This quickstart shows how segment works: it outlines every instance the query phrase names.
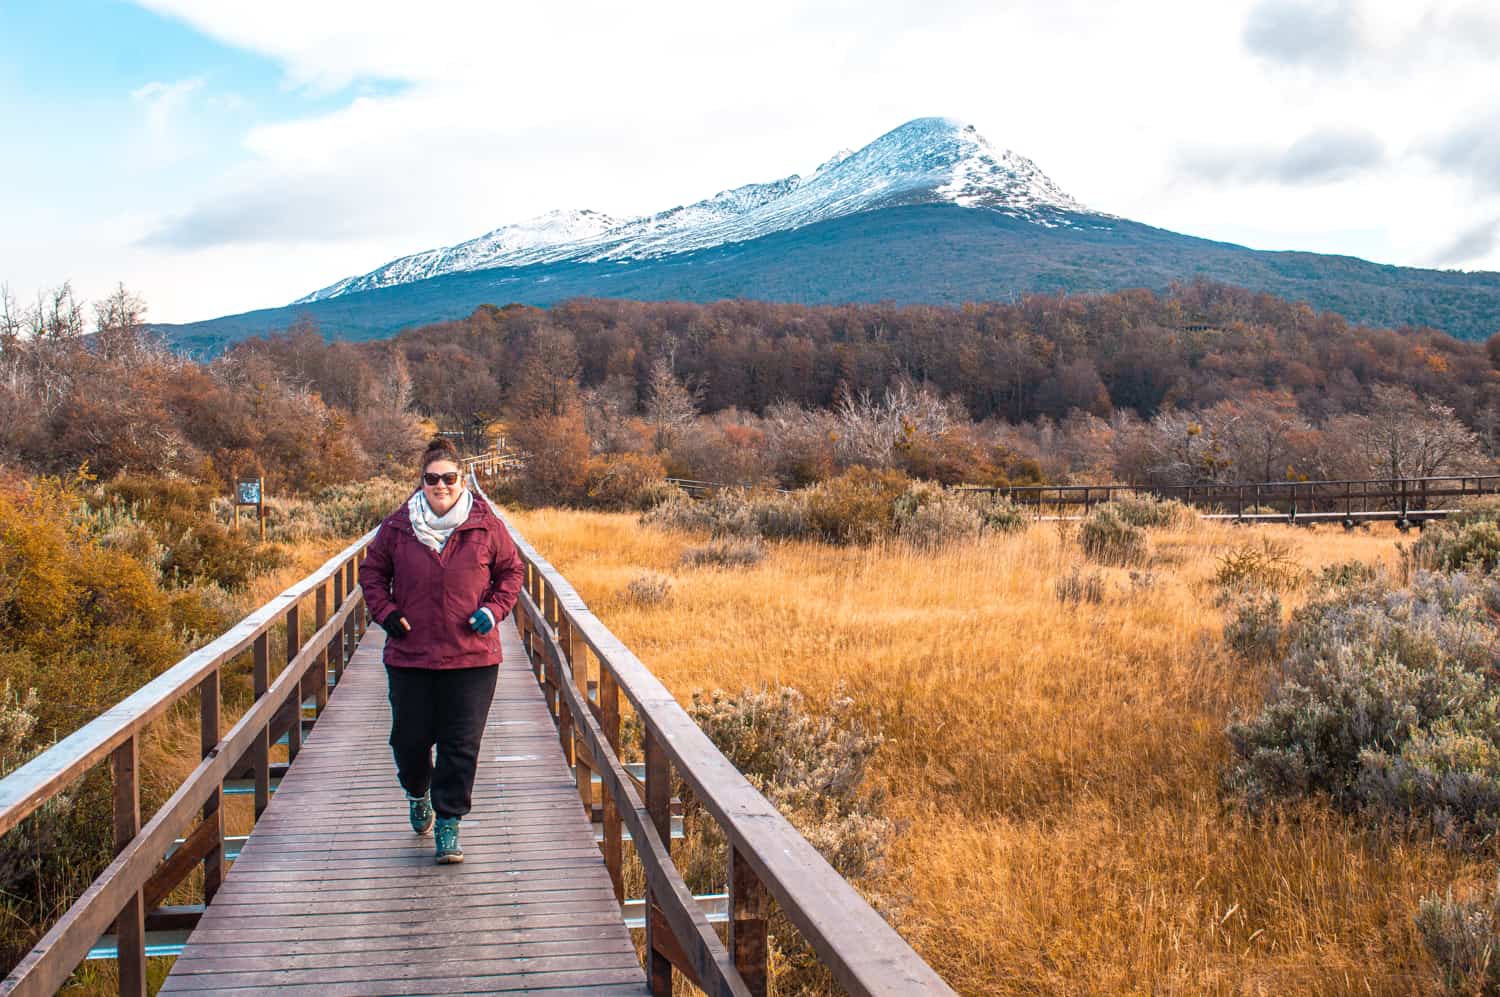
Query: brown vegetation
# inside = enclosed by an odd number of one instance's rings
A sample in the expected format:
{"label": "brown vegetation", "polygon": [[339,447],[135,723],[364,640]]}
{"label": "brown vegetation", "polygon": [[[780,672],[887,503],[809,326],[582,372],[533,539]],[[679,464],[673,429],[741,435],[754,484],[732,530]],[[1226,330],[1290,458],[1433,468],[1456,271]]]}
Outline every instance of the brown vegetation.
{"label": "brown vegetation", "polygon": [[[1232,759],[1225,726],[1258,708],[1276,666],[1236,656],[1222,641],[1236,607],[1217,605],[1222,570],[1358,576],[1352,561],[1398,568],[1393,533],[1267,528],[1265,533],[1194,523],[1151,529],[1149,564],[1133,568],[1089,566],[1072,534],[1044,525],[931,550],[893,541],[859,548],[784,541],[754,566],[706,573],[680,563],[702,536],[637,527],[625,516],[542,510],[518,515],[519,526],[687,705],[700,692],[796,688],[814,713],[846,698],[851,721],[881,740],[867,788],[885,796],[880,815],[900,827],[879,874],[860,881],[922,952],[962,993],[1434,993],[1439,977],[1416,919],[1422,897],[1453,885],[1462,898],[1491,884],[1495,847],[1456,851],[1415,830],[1382,826],[1312,799],[1257,816],[1220,784]],[[668,605],[611,598],[641,570],[677,580]],[[1281,586],[1288,610],[1311,596],[1321,584]]]}

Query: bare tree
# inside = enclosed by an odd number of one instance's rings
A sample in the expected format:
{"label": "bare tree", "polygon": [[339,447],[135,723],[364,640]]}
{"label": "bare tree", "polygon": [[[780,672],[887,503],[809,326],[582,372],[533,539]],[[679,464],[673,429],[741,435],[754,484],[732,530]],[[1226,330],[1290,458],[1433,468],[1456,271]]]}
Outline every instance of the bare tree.
{"label": "bare tree", "polygon": [[639,447],[638,438],[629,425],[630,420],[636,413],[636,390],[634,378],[626,374],[613,374],[598,386],[581,391],[588,434],[596,451],[603,453],[615,453],[628,451]]}
{"label": "bare tree", "polygon": [[0,284],[0,352],[10,352],[14,351],[25,328],[24,316],[8,284]]}
{"label": "bare tree", "polygon": [[670,448],[678,433],[695,419],[702,393],[700,388],[687,386],[675,375],[670,357],[661,357],[653,362],[647,384],[646,419],[653,429],[655,449],[659,452]]}
{"label": "bare tree", "polygon": [[1169,410],[1156,414],[1142,440],[1148,459],[1146,470],[1153,483],[1181,485],[1222,482],[1229,477],[1233,462],[1222,442],[1200,416],[1179,410]]}
{"label": "bare tree", "polygon": [[1451,408],[1436,402],[1425,402],[1405,387],[1382,385],[1373,389],[1373,400],[1368,414],[1343,417],[1337,421],[1336,434],[1350,445],[1370,474],[1388,478],[1423,477],[1464,472],[1486,464],[1478,436],[1457,419]]}
{"label": "bare tree", "polygon": [[139,357],[147,348],[147,331],[145,322],[146,306],[143,298],[127,290],[120,282],[110,295],[94,304],[96,319],[95,352],[106,360],[128,360]]}
{"label": "bare tree", "polygon": [[938,437],[948,430],[959,416],[953,403],[944,400],[925,384],[917,385],[904,378],[885,390],[878,399],[863,391],[856,394],[844,385],[835,404],[835,415],[839,423],[838,455],[844,463],[880,468],[889,467],[894,463],[897,448],[911,442],[919,436]]}
{"label": "bare tree", "polygon": [[28,315],[28,331],[37,339],[49,338],[61,341],[74,340],[85,333],[85,323],[82,304],[75,299],[70,282],[66,282],[49,292],[39,292],[37,305]]}

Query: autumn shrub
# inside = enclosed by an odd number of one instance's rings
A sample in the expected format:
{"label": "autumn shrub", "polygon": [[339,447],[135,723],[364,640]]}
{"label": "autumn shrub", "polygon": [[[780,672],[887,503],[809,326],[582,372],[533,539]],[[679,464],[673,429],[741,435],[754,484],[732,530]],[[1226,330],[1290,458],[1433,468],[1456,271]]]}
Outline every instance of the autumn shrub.
{"label": "autumn shrub", "polygon": [[1143,529],[1126,521],[1108,504],[1095,509],[1079,526],[1079,542],[1086,557],[1099,563],[1113,565],[1129,565],[1145,561],[1148,549],[1147,539]]}
{"label": "autumn shrub", "polygon": [[1336,590],[1295,613],[1276,681],[1257,717],[1230,724],[1227,733],[1236,758],[1226,782],[1255,806],[1280,798],[1318,794],[1347,809],[1368,809],[1372,814],[1426,822],[1449,838],[1473,840],[1500,828],[1500,699],[1495,684],[1495,663],[1500,644],[1491,616],[1500,605],[1500,581],[1464,573],[1420,573],[1408,589],[1391,589],[1379,583]]}
{"label": "autumn shrub", "polygon": [[891,534],[895,524],[895,503],[910,487],[911,481],[899,471],[877,471],[857,466],[806,490],[807,516],[810,527],[822,539],[835,543],[867,543]]}
{"label": "autumn shrub", "polygon": [[610,510],[648,510],[680,494],[680,489],[666,481],[666,469],[657,455],[638,453],[614,453],[597,456],[590,460],[587,473],[587,496],[591,505]]}
{"label": "autumn shrub", "polygon": [[582,410],[575,405],[556,415],[540,415],[516,421],[511,428],[512,442],[527,455],[522,468],[515,476],[516,494],[527,502],[536,505],[571,505],[586,501],[589,481],[590,443]]}
{"label": "autumn shrub", "polygon": [[1421,899],[1415,919],[1416,927],[1424,945],[1439,970],[1439,981],[1448,995],[1500,995],[1500,889],[1490,891],[1488,896],[1470,900],[1456,900],[1450,887],[1446,894],[1430,893]]}
{"label": "autumn shrub", "polygon": [[[167,560],[209,557],[213,541],[224,542],[207,523],[200,534],[179,498],[197,495],[169,482],[158,491],[131,482],[117,490],[97,489],[82,480],[43,479],[0,484],[0,680],[5,683],[0,705],[0,754],[11,768],[73,732],[180,659],[202,635],[222,633],[236,617],[208,569],[162,573],[158,546],[170,551]],[[0,839],[0,888],[6,907],[6,927],[0,930],[0,957],[11,963],[30,945],[60,899],[75,896],[111,857],[108,772],[98,769]]]}
{"label": "autumn shrub", "polygon": [[712,566],[735,568],[752,566],[761,562],[766,556],[765,545],[757,538],[719,538],[705,545],[688,548],[682,555],[682,564],[693,567]]}
{"label": "autumn shrub", "polygon": [[259,543],[257,534],[245,525],[237,533],[214,518],[214,499],[222,498],[214,487],[178,479],[154,479],[135,476],[120,476],[93,491],[82,506],[80,516],[94,535],[107,535],[127,522],[147,531],[134,540],[137,547],[160,545],[164,551],[156,565],[166,585],[184,585],[201,578],[231,590],[241,588],[251,578],[283,564],[282,551]]}

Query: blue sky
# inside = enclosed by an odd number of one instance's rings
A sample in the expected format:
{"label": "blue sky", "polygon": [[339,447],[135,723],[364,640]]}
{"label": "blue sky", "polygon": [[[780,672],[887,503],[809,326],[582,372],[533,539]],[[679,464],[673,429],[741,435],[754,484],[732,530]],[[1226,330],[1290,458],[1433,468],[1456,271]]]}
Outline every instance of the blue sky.
{"label": "blue sky", "polygon": [[738,185],[810,170],[839,148],[856,147],[910,118],[937,114],[971,121],[993,144],[1023,153],[1087,206],[1176,230],[1268,248],[1347,253],[1394,264],[1500,269],[1500,9],[1486,0],[1225,0],[926,1],[763,0],[752,8],[661,0],[643,6],[584,0],[565,5],[442,0],[259,0],[254,5],[205,0],[60,0],[51,4],[0,0],[0,220],[0,280],[23,302],[67,279],[84,299],[101,298],[118,280],[144,296],[155,320],[185,321],[281,303],[409,252],[455,242],[557,208],[592,208],[619,216],[655,211]]}

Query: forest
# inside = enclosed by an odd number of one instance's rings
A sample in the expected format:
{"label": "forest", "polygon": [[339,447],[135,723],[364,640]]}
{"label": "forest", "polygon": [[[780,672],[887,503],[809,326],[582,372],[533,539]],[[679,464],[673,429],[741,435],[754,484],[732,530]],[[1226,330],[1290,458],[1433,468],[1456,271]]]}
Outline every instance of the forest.
{"label": "forest", "polygon": [[411,329],[387,341],[354,344],[308,322],[242,342],[207,364],[176,355],[146,331],[145,303],[122,287],[95,307],[92,327],[66,284],[26,310],[7,306],[0,320],[0,461],[36,471],[178,475],[220,485],[236,474],[261,473],[272,491],[310,493],[339,481],[399,470],[420,445],[424,418],[447,429],[505,432],[509,444],[541,457],[517,497],[560,504],[632,505],[644,483],[667,474],[741,484],[804,485],[861,465],[951,484],[1122,481],[1165,484],[1423,475],[1487,469],[1500,439],[1500,334],[1481,345],[1427,330],[1369,328],[1264,294],[1199,280],[1162,295],[1143,290],[943,307],[868,305],[817,307],[742,301],[696,304],[580,299],[550,308],[482,306],[465,319]]}

